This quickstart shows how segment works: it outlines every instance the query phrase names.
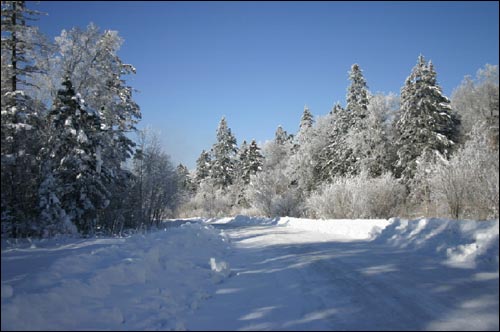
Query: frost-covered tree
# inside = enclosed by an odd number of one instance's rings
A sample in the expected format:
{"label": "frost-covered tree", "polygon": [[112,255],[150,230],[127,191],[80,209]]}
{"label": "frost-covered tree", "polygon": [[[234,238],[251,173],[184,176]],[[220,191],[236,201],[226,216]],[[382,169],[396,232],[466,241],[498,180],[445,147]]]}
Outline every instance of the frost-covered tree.
{"label": "frost-covered tree", "polygon": [[353,64],[349,73],[349,79],[351,83],[348,88],[347,97],[346,95],[347,103],[346,109],[353,113],[352,116],[360,118],[366,117],[367,113],[368,101],[369,103],[367,85],[361,70],[358,64]]}
{"label": "frost-covered tree", "polygon": [[53,80],[46,80],[45,89],[53,92],[60,82],[57,78],[68,72],[75,88],[86,102],[89,107],[98,111],[104,131],[101,137],[102,147],[102,159],[106,175],[112,178],[112,205],[119,205],[122,200],[121,189],[125,185],[130,174],[121,166],[132,156],[135,143],[128,137],[127,133],[135,130],[135,125],[141,117],[140,108],[133,98],[133,88],[127,84],[125,79],[128,75],[135,74],[135,69],[132,65],[124,63],[117,54],[123,42],[117,31],[108,30],[102,31],[95,25],[91,23],[86,29],[75,28],[68,30],[63,30],[59,36],[55,38],[55,49],[47,68]]}
{"label": "frost-covered tree", "polygon": [[376,95],[370,97],[370,102],[367,108],[367,115],[364,119],[359,119],[360,125],[349,130],[347,137],[347,144],[351,147],[356,158],[356,166],[357,172],[365,172],[368,176],[377,177],[387,172],[391,171],[395,157],[390,142],[390,119],[399,106],[398,98],[394,95]]}
{"label": "frost-covered tree", "polygon": [[299,132],[299,136],[303,133],[308,130],[313,126],[314,120],[313,116],[309,109],[306,104],[306,106],[304,106],[304,110],[300,121]]}
{"label": "frost-covered tree", "polygon": [[235,161],[237,150],[236,139],[227,125],[225,118],[223,117],[220,122],[217,131],[217,141],[213,146],[213,157],[211,167],[211,176],[215,181],[216,185],[221,188],[225,188],[233,183],[235,176]]}
{"label": "frost-covered tree", "polygon": [[243,172],[243,179],[245,184],[248,184],[250,181],[250,176],[254,175],[262,170],[263,162],[263,157],[257,144],[255,140],[252,140],[250,144],[246,150],[246,156],[244,159],[244,163],[240,164]]}
{"label": "frost-covered tree", "polygon": [[210,153],[204,150],[203,150],[200,155],[198,159],[196,161],[196,172],[195,179],[197,184],[199,185],[201,181],[210,176],[211,159],[210,154]]}
{"label": "frost-covered tree", "polygon": [[236,176],[237,178],[242,180],[244,184],[245,183],[248,183],[246,177],[246,175],[244,169],[248,163],[248,154],[249,146],[245,139],[240,146],[238,150],[237,158],[236,162]]}
{"label": "frost-covered tree", "polygon": [[333,179],[338,176],[355,173],[354,166],[356,159],[352,149],[347,142],[347,137],[350,127],[351,118],[349,112],[340,107],[333,113],[329,114],[326,123],[328,130],[322,131],[326,134],[322,136],[326,143],[319,153],[318,158],[318,162],[316,166],[316,177],[322,181],[328,181]]}
{"label": "frost-covered tree", "polygon": [[345,110],[337,103],[329,114],[331,118],[331,129],[325,138],[328,143],[322,150],[319,156],[319,161],[316,167],[317,176],[322,180],[332,180],[339,176],[356,174],[360,172],[359,160],[364,157],[360,155],[360,151],[355,151],[350,143],[349,134],[354,135],[358,135],[361,140],[367,139],[362,134],[367,128],[366,119],[368,115],[368,109],[369,95],[366,82],[358,64],[353,64],[349,73],[350,84],[347,90],[347,105]]}
{"label": "frost-covered tree", "polygon": [[172,215],[172,211],[176,208],[176,195],[178,192],[178,178],[169,156],[162,149],[158,135],[147,130],[139,131],[139,140],[138,144],[139,150],[134,159],[133,164],[133,173],[135,176],[135,183],[132,189],[136,198],[134,207],[135,211],[133,215],[133,224],[138,228],[149,228],[158,225],[162,218],[168,217]]}
{"label": "frost-covered tree", "polygon": [[283,145],[292,140],[293,136],[289,134],[283,129],[281,125],[279,125],[275,133],[275,140],[276,144],[281,145]]}
{"label": "frost-covered tree", "polygon": [[177,183],[177,187],[180,192],[181,195],[190,195],[194,190],[194,185],[189,171],[187,167],[181,163],[176,167]]}
{"label": "frost-covered tree", "polygon": [[286,163],[289,157],[291,156],[293,148],[293,136],[288,134],[280,125],[276,131],[274,140],[269,142],[263,146],[264,164],[264,169],[280,168],[284,169],[286,167]]}
{"label": "frost-covered tree", "polygon": [[420,180],[413,186],[410,198],[415,212],[419,214],[434,215],[458,219],[481,219],[498,218],[499,208],[499,158],[498,149],[491,149],[487,127],[486,123],[480,123],[472,128],[469,133],[470,139],[452,155],[450,159],[439,159],[434,162],[423,162],[418,165],[415,178]]}
{"label": "frost-covered tree", "polygon": [[273,169],[268,169],[258,173],[251,177],[248,193],[248,199],[251,205],[260,213],[269,217],[280,216],[300,216],[302,212],[302,198],[297,186],[292,185],[290,180],[286,175],[283,169],[277,168]]}
{"label": "frost-covered tree", "polygon": [[[79,231],[85,234],[90,234],[94,233],[98,224],[98,211],[107,207],[109,203],[109,193],[106,187],[106,174],[103,170],[102,155],[102,131],[99,113],[86,106],[80,95],[76,93],[69,78],[68,76],[63,83],[64,87],[59,92],[51,110],[48,115],[49,127],[49,134],[47,144],[47,150],[41,153],[45,158],[44,168],[48,170],[44,182],[51,182],[50,177],[54,176],[56,187],[40,190],[43,195],[48,191],[58,198],[62,207]],[[57,205],[51,205],[57,209]]]}
{"label": "frost-covered tree", "polygon": [[[348,88],[346,97],[347,103],[346,111],[344,119],[347,123],[348,127],[348,132],[344,146],[340,148],[348,155],[353,158],[346,158],[345,165],[348,174],[358,174],[361,170],[361,161],[367,158],[367,153],[371,153],[369,149],[360,148],[360,146],[368,146],[374,142],[369,142],[368,131],[371,130],[370,126],[374,119],[368,120],[369,114],[369,94],[367,85],[360,68],[358,64],[353,64],[349,73],[350,84]],[[356,137],[354,145],[352,137]]]}
{"label": "frost-covered tree", "polygon": [[406,182],[413,178],[415,171],[417,158],[424,156],[423,158],[434,158],[437,154],[444,157],[448,157],[455,143],[457,132],[458,121],[452,112],[449,99],[443,95],[441,89],[436,80],[436,73],[431,62],[427,63],[421,54],[416,64],[401,90],[401,105],[399,118],[395,125],[396,142],[398,161],[396,165],[396,175],[403,178]]}
{"label": "frost-covered tree", "polygon": [[249,187],[247,193],[248,201],[257,212],[269,216],[298,216],[301,212],[301,193],[296,183],[293,183],[293,179],[289,177],[287,170],[294,146],[293,143],[293,136],[288,134],[280,125],[276,131],[274,140],[266,143],[262,149],[264,157],[261,171],[250,177]]}
{"label": "frost-covered tree", "polygon": [[343,109],[339,102],[337,102],[332,108],[330,112],[328,113],[331,115],[339,113],[341,111],[343,111]]}
{"label": "frost-covered tree", "polygon": [[460,117],[461,123],[461,132],[462,140],[467,139],[473,127],[481,123],[486,123],[490,138],[491,146],[498,148],[499,136],[499,84],[498,65],[492,65],[488,64],[483,68],[478,70],[475,79],[467,76],[459,87],[455,89],[452,95],[452,100],[451,105]]}
{"label": "frost-covered tree", "polygon": [[298,190],[303,193],[310,191],[315,184],[315,167],[317,163],[317,146],[318,140],[324,140],[326,133],[323,137],[319,137],[323,132],[319,133],[318,126],[314,124],[314,119],[306,105],[301,119],[297,136],[297,144],[295,145],[286,168],[286,173],[290,178],[294,184],[298,185]]}
{"label": "frost-covered tree", "polygon": [[32,97],[33,86],[31,77],[41,71],[37,65],[38,55],[43,46],[44,39],[36,28],[28,25],[28,21],[34,20],[38,12],[28,9],[24,1],[2,1],[1,8],[1,22],[2,28],[1,49],[1,171],[2,193],[1,197],[2,215],[2,233],[11,236],[28,236],[36,221],[37,207],[37,188],[40,182],[39,169],[39,162],[36,158],[40,146],[42,131],[41,116],[46,108]]}
{"label": "frost-covered tree", "polygon": [[308,214],[313,217],[330,218],[388,218],[394,215],[400,210],[405,197],[405,188],[391,174],[387,173],[379,177],[373,178],[362,172],[355,176],[336,177],[332,182],[322,184],[319,188],[310,195],[306,202],[308,210]]}

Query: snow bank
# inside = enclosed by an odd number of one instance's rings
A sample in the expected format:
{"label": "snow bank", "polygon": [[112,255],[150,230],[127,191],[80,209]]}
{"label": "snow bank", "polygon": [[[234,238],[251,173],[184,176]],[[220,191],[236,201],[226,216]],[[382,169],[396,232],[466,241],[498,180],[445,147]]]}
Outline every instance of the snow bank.
{"label": "snow bank", "polygon": [[453,220],[430,218],[412,220],[392,218],[389,224],[376,239],[374,243],[384,243],[399,248],[409,248],[422,253],[434,256],[438,255],[443,257],[446,263],[452,266],[472,268],[481,265],[486,268],[489,266],[498,270],[499,256],[499,220],[486,221],[464,220]]}
{"label": "snow bank", "polygon": [[279,218],[275,218],[253,217],[241,215],[238,215],[234,217],[207,219],[206,218],[205,222],[211,224],[226,224],[237,227],[238,226],[264,226],[277,225]]}
{"label": "snow bank", "polygon": [[40,247],[7,247],[2,251],[1,330],[159,330],[184,330],[184,317],[215,291],[215,283],[219,283],[230,275],[229,265],[223,260],[228,248],[228,239],[211,226],[198,223],[185,223],[179,227],[144,235],[140,234],[120,239],[91,239],[66,241],[62,246],[46,240]]}
{"label": "snow bank", "polygon": [[283,217],[278,220],[277,225],[336,235],[349,240],[372,240],[376,243],[389,245],[393,247],[411,249],[433,257],[440,255],[448,265],[456,267],[473,268],[479,264],[486,268],[498,269],[499,259],[499,221],[452,220],[433,218],[427,218],[411,220],[395,218],[387,220],[370,219],[348,220],[318,220]]}
{"label": "snow bank", "polygon": [[356,240],[372,239],[382,231],[382,230],[392,222],[384,219],[336,219],[326,220],[306,219],[286,217],[283,217],[278,220],[277,224],[282,226],[291,227],[308,231],[320,232],[339,236],[347,239]]}

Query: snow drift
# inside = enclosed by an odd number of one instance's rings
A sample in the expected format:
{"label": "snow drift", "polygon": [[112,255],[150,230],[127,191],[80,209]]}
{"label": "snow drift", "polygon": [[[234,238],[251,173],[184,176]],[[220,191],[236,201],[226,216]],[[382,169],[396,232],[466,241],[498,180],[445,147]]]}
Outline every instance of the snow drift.
{"label": "snow drift", "polygon": [[211,226],[197,223],[186,223],[178,227],[143,235],[139,234],[127,238],[74,240],[64,241],[64,245],[56,244],[56,240],[39,242],[25,248],[14,247],[2,251],[2,283],[1,330],[69,330],[108,329],[112,330],[183,329],[184,323],[180,318],[188,311],[196,309],[201,301],[211,296],[214,286],[229,276],[229,266],[223,259],[229,241]]}

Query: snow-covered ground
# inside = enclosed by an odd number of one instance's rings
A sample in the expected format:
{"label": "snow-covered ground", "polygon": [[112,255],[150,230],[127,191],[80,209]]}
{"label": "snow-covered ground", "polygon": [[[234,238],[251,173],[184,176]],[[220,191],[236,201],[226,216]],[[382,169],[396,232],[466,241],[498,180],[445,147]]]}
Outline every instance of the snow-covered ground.
{"label": "snow-covered ground", "polygon": [[401,220],[313,220],[290,218],[267,219],[240,216],[233,218],[177,221],[164,230],[148,234],[139,234],[124,238],[66,239],[26,242],[2,241],[1,278],[1,330],[34,329],[38,330],[93,329],[118,330],[448,330],[499,330],[498,221],[457,221],[437,219]]}

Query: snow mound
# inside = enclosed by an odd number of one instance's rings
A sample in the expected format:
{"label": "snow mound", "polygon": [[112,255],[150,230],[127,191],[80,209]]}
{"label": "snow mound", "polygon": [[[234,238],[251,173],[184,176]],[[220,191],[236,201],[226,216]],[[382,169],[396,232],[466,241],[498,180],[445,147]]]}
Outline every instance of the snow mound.
{"label": "snow mound", "polygon": [[216,219],[209,219],[204,222],[211,224],[224,224],[233,226],[237,227],[238,226],[264,226],[277,225],[279,218],[271,218],[255,217],[240,215],[233,217],[228,217]]}
{"label": "snow mound", "polygon": [[376,239],[375,243],[383,243],[400,248],[408,248],[434,256],[438,255],[445,259],[446,264],[451,266],[473,268],[480,265],[486,268],[489,267],[498,269],[499,255],[499,220],[486,221],[464,220],[453,220],[433,218],[427,218],[411,220],[392,218],[389,224]]}
{"label": "snow mound", "polygon": [[216,283],[220,283],[230,275],[229,265],[221,259],[228,253],[227,239],[211,225],[186,222],[176,228],[170,228],[147,234],[137,234],[127,238],[90,239],[69,241],[61,246],[49,241],[44,242],[42,248],[11,248],[2,251],[2,291],[1,324],[3,330],[183,330],[185,323],[182,318],[215,292]]}
{"label": "snow mound", "polygon": [[277,224],[281,226],[291,227],[303,230],[325,233],[339,236],[354,240],[362,240],[371,239],[377,236],[391,221],[383,219],[336,219],[324,220],[308,219],[285,217],[283,217],[278,220]]}
{"label": "snow mound", "polygon": [[217,283],[219,283],[226,278],[230,276],[231,271],[228,263],[224,261],[217,261],[214,257],[210,258],[210,265],[212,272],[212,280]]}

